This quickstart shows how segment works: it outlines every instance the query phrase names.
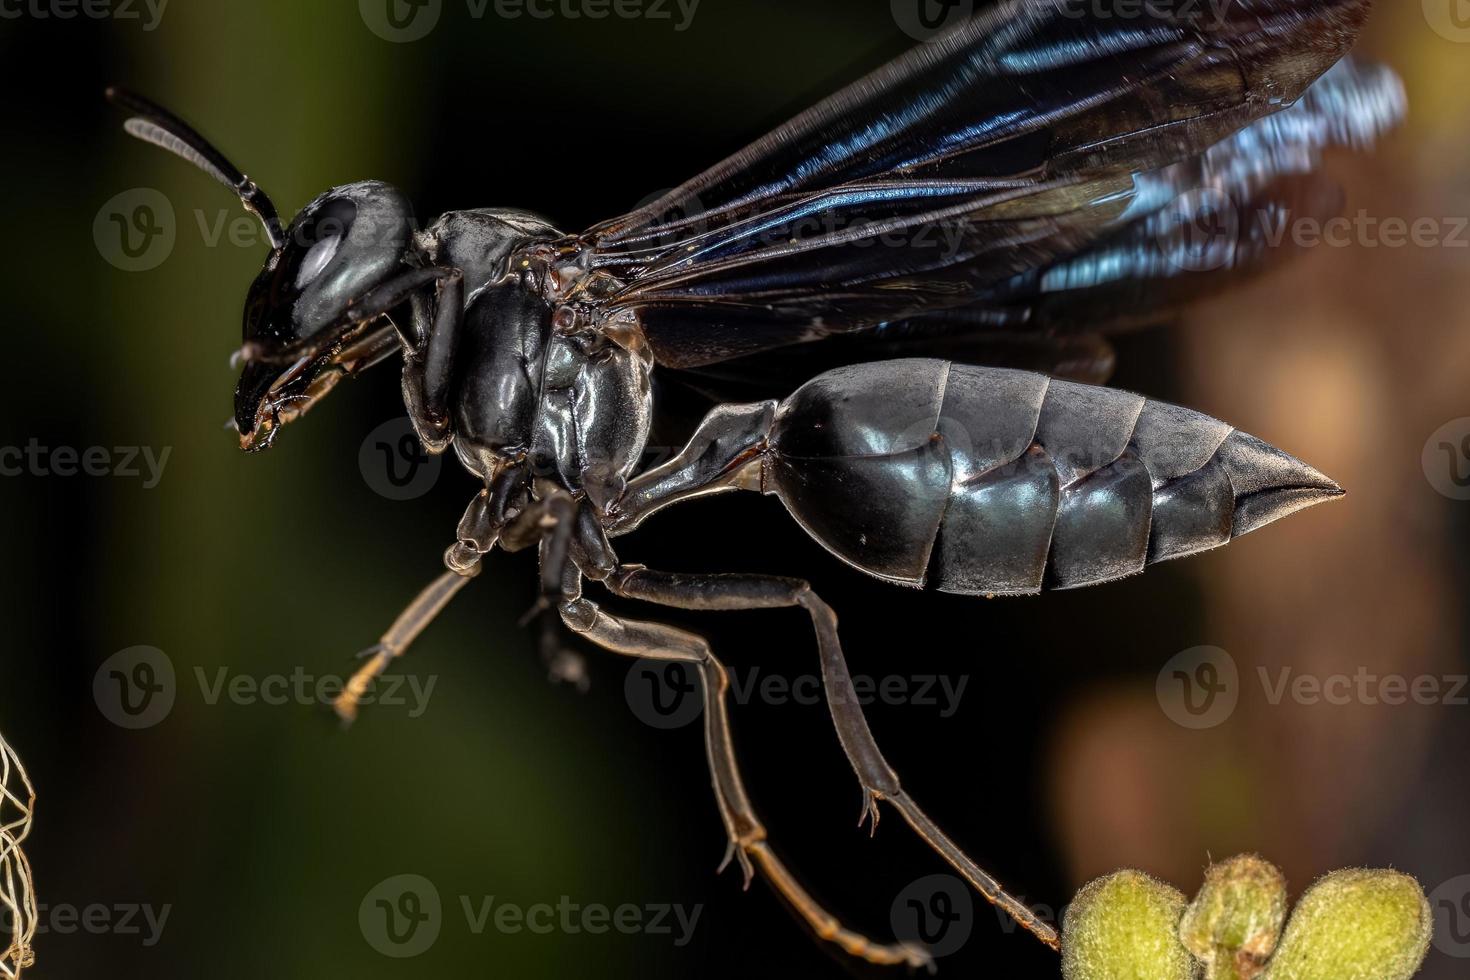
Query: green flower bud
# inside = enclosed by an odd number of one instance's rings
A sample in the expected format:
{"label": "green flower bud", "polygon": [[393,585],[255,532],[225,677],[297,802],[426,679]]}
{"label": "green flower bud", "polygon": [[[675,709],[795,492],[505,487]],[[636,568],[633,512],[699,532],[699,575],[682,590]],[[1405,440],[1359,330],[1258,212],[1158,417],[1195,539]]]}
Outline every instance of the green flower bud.
{"label": "green flower bud", "polygon": [[1065,980],[1195,980],[1196,964],[1178,938],[1178,925],[1186,900],[1180,892],[1138,871],[1122,871],[1087,884],[1076,896],[1063,921],[1062,969]]}
{"label": "green flower bud", "polygon": [[1291,918],[1284,937],[1262,980],[1407,980],[1415,974],[1427,953],[1433,927],[1432,911],[1419,883],[1410,877],[1392,871],[1348,870],[1326,875],[1303,896]]}
{"label": "green flower bud", "polygon": [[1204,963],[1206,980],[1254,980],[1265,968],[1266,963],[1276,948],[1287,914],[1287,891],[1285,879],[1276,867],[1258,856],[1246,855],[1213,866],[1207,871],[1204,884],[1194,901],[1185,912],[1180,927],[1180,936],[1185,946]]}

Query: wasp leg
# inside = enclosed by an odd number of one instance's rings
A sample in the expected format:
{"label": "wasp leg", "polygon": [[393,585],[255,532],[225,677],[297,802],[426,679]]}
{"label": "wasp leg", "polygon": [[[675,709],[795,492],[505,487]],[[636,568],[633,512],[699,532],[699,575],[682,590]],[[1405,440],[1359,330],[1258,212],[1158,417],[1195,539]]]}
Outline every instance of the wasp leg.
{"label": "wasp leg", "polygon": [[399,616],[377,643],[361,655],[368,660],[350,679],[334,702],[334,709],[343,722],[350,724],[356,717],[362,699],[370,686],[413,642],[469,580],[479,574],[482,557],[494,547],[500,535],[500,514],[504,504],[504,480],[484,489],[473,498],[458,526],[456,543],[445,552],[444,561],[447,571],[423,590]]}
{"label": "wasp leg", "polygon": [[600,647],[625,656],[691,663],[699,668],[703,684],[706,751],[717,803],[731,843],[726,862],[733,856],[740,860],[747,887],[753,875],[752,859],[757,863],[778,892],[822,939],[833,942],[849,954],[874,964],[928,966],[931,960],[923,950],[906,944],[878,944],[847,928],[815,902],[772,851],[765,831],[746,794],[735,755],[727,712],[728,678],[724,667],[701,636],[658,623],[630,620],[610,615],[588,600],[578,598],[561,603],[561,616],[569,627]]}
{"label": "wasp leg", "polygon": [[434,315],[428,334],[414,348],[405,343],[403,390],[406,406],[420,440],[429,452],[442,453],[450,443],[450,416],[448,402],[454,367],[454,354],[458,345],[464,313],[463,296],[463,273],[454,268],[437,286]]}
{"label": "wasp leg", "polygon": [[1053,949],[1059,948],[1058,934],[975,863],[924,813],[902,788],[896,772],[888,765],[871,733],[859,703],[840,643],[836,613],[803,580],[761,575],[691,575],[657,572],[635,565],[623,565],[604,582],[615,595],[688,610],[742,610],[800,606],[809,613],[815,629],[828,704],[842,746],[863,787],[865,795],[863,818],[871,818],[874,829],[878,818],[877,801],[888,800],[915,831],[985,897]]}
{"label": "wasp leg", "polygon": [[537,625],[536,647],[552,682],[569,683],[585,693],[590,684],[585,658],[564,643],[566,629],[558,612],[563,604],[576,599],[580,593],[581,576],[572,552],[586,512],[590,512],[585,501],[579,502],[558,493],[541,502],[542,515],[537,521],[537,527],[543,534],[539,542],[540,594],[537,602],[524,618],[523,623],[535,618]]}
{"label": "wasp leg", "polygon": [[567,645],[568,631],[557,613],[553,609],[537,615],[535,643],[538,655],[545,666],[550,680],[555,683],[564,683],[575,687],[577,691],[584,693],[590,689],[591,682],[585,655]]}
{"label": "wasp leg", "polygon": [[402,656],[413,642],[447,605],[450,601],[480,570],[478,554],[472,561],[465,562],[463,552],[467,549],[461,544],[455,544],[446,554],[446,563],[450,568],[423,590],[398,617],[375,645],[359,655],[367,661],[353,674],[333,704],[335,712],[346,725],[355,720],[363,697],[374,682],[386,671],[393,661]]}

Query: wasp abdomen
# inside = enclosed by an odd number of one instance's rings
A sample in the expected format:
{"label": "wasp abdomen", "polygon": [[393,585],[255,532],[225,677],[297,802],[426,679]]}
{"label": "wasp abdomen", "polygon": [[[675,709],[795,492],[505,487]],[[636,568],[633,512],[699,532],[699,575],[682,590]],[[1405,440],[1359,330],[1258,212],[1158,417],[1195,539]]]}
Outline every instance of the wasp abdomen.
{"label": "wasp abdomen", "polygon": [[897,583],[963,594],[1021,594],[1100,583],[1135,574],[1151,563],[1210,549],[1301,508],[1341,493],[1336,484],[1302,462],[1207,416],[1129,393],[1049,379],[1039,374],[917,359],[858,365],[820,375],[780,405],[764,473],[767,486],[814,537],[835,554],[866,572]]}

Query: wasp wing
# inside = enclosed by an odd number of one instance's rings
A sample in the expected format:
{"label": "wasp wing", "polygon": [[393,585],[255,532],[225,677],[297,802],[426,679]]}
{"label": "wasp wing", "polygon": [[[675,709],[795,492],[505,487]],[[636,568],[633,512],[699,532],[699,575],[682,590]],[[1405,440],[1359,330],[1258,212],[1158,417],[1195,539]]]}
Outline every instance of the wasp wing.
{"label": "wasp wing", "polygon": [[[1370,0],[1233,0],[1207,13],[1195,2],[1159,0],[1110,15],[1109,0],[1084,14],[1066,0],[1006,0],[823,103],[647,207],[581,235],[589,268],[606,272],[622,285],[600,304],[605,319],[638,322],[663,365],[693,367],[793,343],[966,308],[970,322],[1015,320],[1027,277],[1095,252],[1098,245],[1165,208],[1183,189],[1216,180],[1235,189],[1302,168],[1321,146],[1378,126],[1393,111],[1390,76],[1378,69],[1345,71],[1293,130],[1259,129],[1251,124],[1293,104],[1351,46]],[[1334,127],[1322,113],[1350,95],[1351,122]],[[1271,153],[1240,143],[1245,126]]]}
{"label": "wasp wing", "polygon": [[718,394],[715,400],[744,401],[779,398],[814,375],[839,367],[887,358],[932,357],[961,363],[1020,369],[1094,385],[1107,384],[1116,362],[1112,345],[1103,333],[1175,323],[1188,303],[1219,292],[1258,273],[1301,248],[1289,230],[1306,220],[1324,221],[1340,212],[1343,195],[1339,185],[1317,172],[1280,178],[1249,199],[1219,203],[1211,193],[1185,195],[1157,215],[1131,224],[1077,256],[1018,277],[992,293],[985,307],[959,307],[831,337],[821,344],[794,344],[675,372],[676,379],[693,388]]}
{"label": "wasp wing", "polygon": [[1323,149],[1330,146],[1365,147],[1402,116],[1406,102],[1399,78],[1384,67],[1346,59],[1317,81],[1294,107],[1256,122],[1198,157],[1138,177],[1140,189],[1133,218],[1076,255],[1024,272],[986,294],[987,315],[998,322],[1049,332],[1072,329],[1099,330],[1154,323],[1178,313],[1188,302],[1217,292],[1284,259],[1302,248],[1296,231],[1339,215],[1345,197],[1338,184],[1317,171]]}

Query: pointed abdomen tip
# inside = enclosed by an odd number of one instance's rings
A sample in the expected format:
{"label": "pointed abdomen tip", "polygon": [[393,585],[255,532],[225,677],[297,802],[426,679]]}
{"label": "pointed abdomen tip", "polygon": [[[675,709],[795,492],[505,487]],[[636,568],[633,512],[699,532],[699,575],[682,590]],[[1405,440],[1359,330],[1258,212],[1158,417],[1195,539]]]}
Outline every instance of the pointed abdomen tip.
{"label": "pointed abdomen tip", "polygon": [[1237,500],[1231,534],[1232,538],[1248,533],[1298,511],[1344,495],[1345,491],[1335,482],[1310,465],[1245,433],[1237,431],[1231,434],[1220,447],[1216,457],[1229,476]]}

